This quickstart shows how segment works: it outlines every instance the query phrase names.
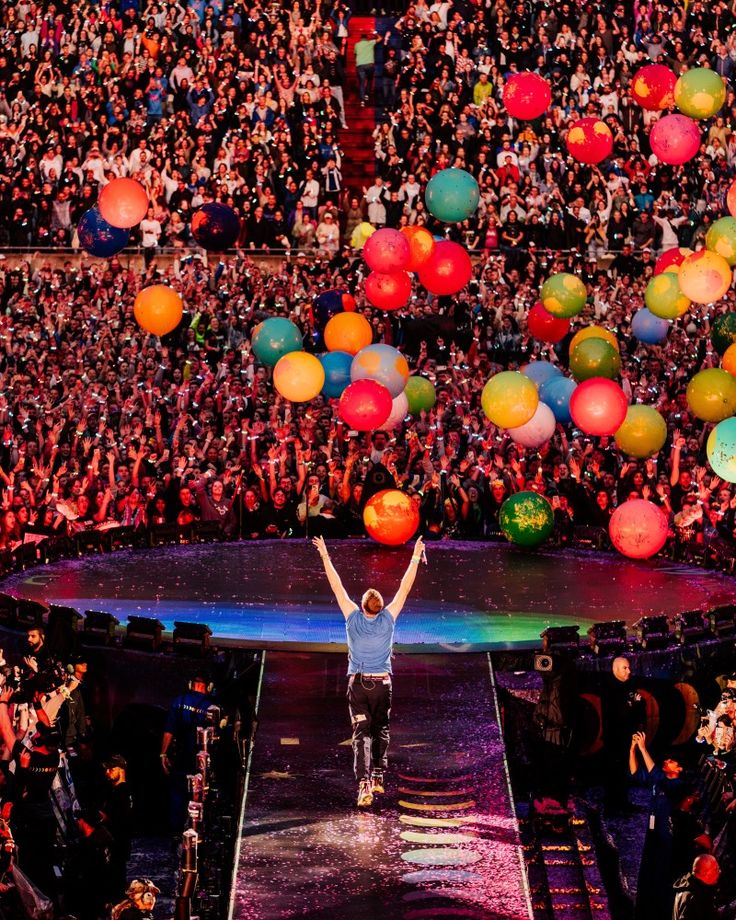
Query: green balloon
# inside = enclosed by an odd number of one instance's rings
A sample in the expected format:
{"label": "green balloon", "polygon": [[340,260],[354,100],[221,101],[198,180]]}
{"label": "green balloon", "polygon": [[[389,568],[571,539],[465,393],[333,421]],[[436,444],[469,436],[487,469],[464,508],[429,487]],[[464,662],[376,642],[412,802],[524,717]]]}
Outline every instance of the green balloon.
{"label": "green balloon", "polygon": [[678,275],[673,272],[666,271],[652,278],[649,282],[645,291],[645,303],[650,312],[656,316],[664,319],[671,320],[683,315],[689,309],[691,302],[680,290]]}
{"label": "green balloon", "polygon": [[598,338],[589,338],[580,342],[575,348],[570,356],[570,370],[578,383],[596,376],[612,379],[619,374],[621,362],[619,353],[608,341]]}
{"label": "green balloon", "polygon": [[523,546],[532,547],[539,545],[551,535],[554,525],[554,516],[550,503],[543,497],[532,491],[523,491],[509,496],[502,504],[499,515],[499,521],[502,532],[510,542]]}
{"label": "green balloon", "polygon": [[683,114],[694,119],[703,119],[713,117],[724,104],[726,97],[726,87],[723,80],[718,73],[709,68],[694,68],[683,73],[676,83],[674,91],[674,100],[677,107]]}
{"label": "green balloon", "polygon": [[736,342],[736,313],[727,313],[717,317],[712,323],[711,332],[711,340],[714,348],[719,355],[723,355],[730,345]]}
{"label": "green balloon", "polygon": [[715,221],[706,234],[705,242],[707,249],[720,255],[725,258],[731,268],[736,267],[736,218],[728,216]]}
{"label": "green balloon", "polygon": [[687,402],[691,411],[697,418],[707,422],[720,422],[736,414],[736,379],[724,370],[717,368],[707,368],[695,374],[688,384],[686,392]]}
{"label": "green balloon", "polygon": [[410,376],[405,386],[404,393],[407,398],[408,404],[408,410],[410,414],[416,415],[423,411],[429,411],[434,405],[436,401],[436,393],[434,385],[426,378],[419,376]]}
{"label": "green balloon", "polygon": [[270,317],[257,325],[253,331],[251,343],[254,353],[260,362],[268,366],[275,366],[281,357],[292,352],[303,350],[303,337],[301,332],[294,323],[284,317]]}
{"label": "green balloon", "polygon": [[477,182],[471,174],[464,170],[456,168],[449,168],[440,171],[431,178],[427,185],[425,193],[425,203],[430,213],[440,221],[451,223],[461,222],[471,217],[477,208],[480,197],[480,190]]}
{"label": "green balloon", "polygon": [[567,318],[577,315],[585,305],[587,297],[587,291],[585,285],[579,277],[570,273],[561,272],[553,275],[545,281],[541,289],[540,298],[543,306],[547,312],[558,318]]}

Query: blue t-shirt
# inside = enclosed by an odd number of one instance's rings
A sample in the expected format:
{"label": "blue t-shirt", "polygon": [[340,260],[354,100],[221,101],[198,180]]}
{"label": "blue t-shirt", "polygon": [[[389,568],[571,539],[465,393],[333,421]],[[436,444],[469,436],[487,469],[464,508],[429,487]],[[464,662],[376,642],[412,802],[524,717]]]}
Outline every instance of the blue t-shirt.
{"label": "blue t-shirt", "polygon": [[354,610],[346,619],[346,629],[348,649],[348,674],[365,673],[391,673],[391,655],[395,624],[394,619],[385,607],[376,617],[368,619],[360,609]]}

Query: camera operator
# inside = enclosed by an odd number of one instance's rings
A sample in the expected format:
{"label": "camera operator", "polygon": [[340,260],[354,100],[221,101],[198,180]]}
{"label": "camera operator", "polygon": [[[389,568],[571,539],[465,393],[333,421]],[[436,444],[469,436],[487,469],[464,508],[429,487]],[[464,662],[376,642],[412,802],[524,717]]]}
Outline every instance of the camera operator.
{"label": "camera operator", "polygon": [[126,892],[126,899],[115,906],[111,914],[111,920],[153,920],[153,911],[156,901],[156,896],[160,893],[160,889],[154,885],[152,881],[148,879],[136,880],[131,882]]}

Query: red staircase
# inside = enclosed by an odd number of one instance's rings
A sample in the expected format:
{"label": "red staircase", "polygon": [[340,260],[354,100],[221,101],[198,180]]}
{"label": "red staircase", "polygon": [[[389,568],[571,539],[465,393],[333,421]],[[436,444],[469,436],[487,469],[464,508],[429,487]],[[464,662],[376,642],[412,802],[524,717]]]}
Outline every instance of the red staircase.
{"label": "red staircase", "polygon": [[343,186],[361,197],[363,187],[372,185],[375,172],[374,142],[372,136],[376,122],[376,115],[373,94],[369,103],[361,108],[354,51],[354,47],[364,32],[374,33],[376,26],[375,17],[352,17],[350,21],[346,67],[346,82],[343,89],[345,105],[345,119],[348,125],[348,129],[341,129],[340,142],[343,153],[342,166]]}

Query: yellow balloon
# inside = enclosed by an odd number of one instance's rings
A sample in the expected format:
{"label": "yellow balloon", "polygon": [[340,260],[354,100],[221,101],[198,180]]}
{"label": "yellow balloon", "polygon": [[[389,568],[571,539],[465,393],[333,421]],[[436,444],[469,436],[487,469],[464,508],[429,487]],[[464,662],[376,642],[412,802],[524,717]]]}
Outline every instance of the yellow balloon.
{"label": "yellow balloon", "polygon": [[728,290],[732,281],[732,271],[725,258],[717,253],[702,249],[687,257],[681,264],[678,279],[681,292],[690,300],[697,303],[710,303],[720,300]]}
{"label": "yellow balloon", "polygon": [[482,392],[481,400],[483,411],[493,424],[502,428],[517,428],[531,420],[540,401],[536,384],[522,373],[513,371],[504,371],[493,376],[486,384]]}
{"label": "yellow balloon", "polygon": [[375,232],[376,228],[367,222],[362,222],[354,228],[351,237],[351,246],[357,250],[361,250],[369,237]]}
{"label": "yellow balloon", "polygon": [[627,410],[626,418],[621,426],[615,434],[615,442],[619,449],[631,456],[638,458],[645,458],[654,454],[662,448],[667,438],[667,425],[661,414],[653,407],[642,405],[630,405]]}
{"label": "yellow balloon", "polygon": [[707,368],[697,373],[689,382],[686,393],[687,401],[690,409],[697,418],[707,422],[719,422],[736,414],[736,379],[724,370],[717,368]]}
{"label": "yellow balloon", "polygon": [[600,326],[592,325],[579,329],[570,341],[569,350],[570,355],[580,343],[585,340],[591,338],[600,338],[606,341],[619,352],[619,343],[617,337],[612,331]]}
{"label": "yellow balloon", "polygon": [[283,356],[277,363],[274,369],[273,380],[275,388],[284,398],[294,402],[307,402],[313,399],[320,393],[325,381],[325,372],[323,366],[317,357],[304,351],[296,351]]}

